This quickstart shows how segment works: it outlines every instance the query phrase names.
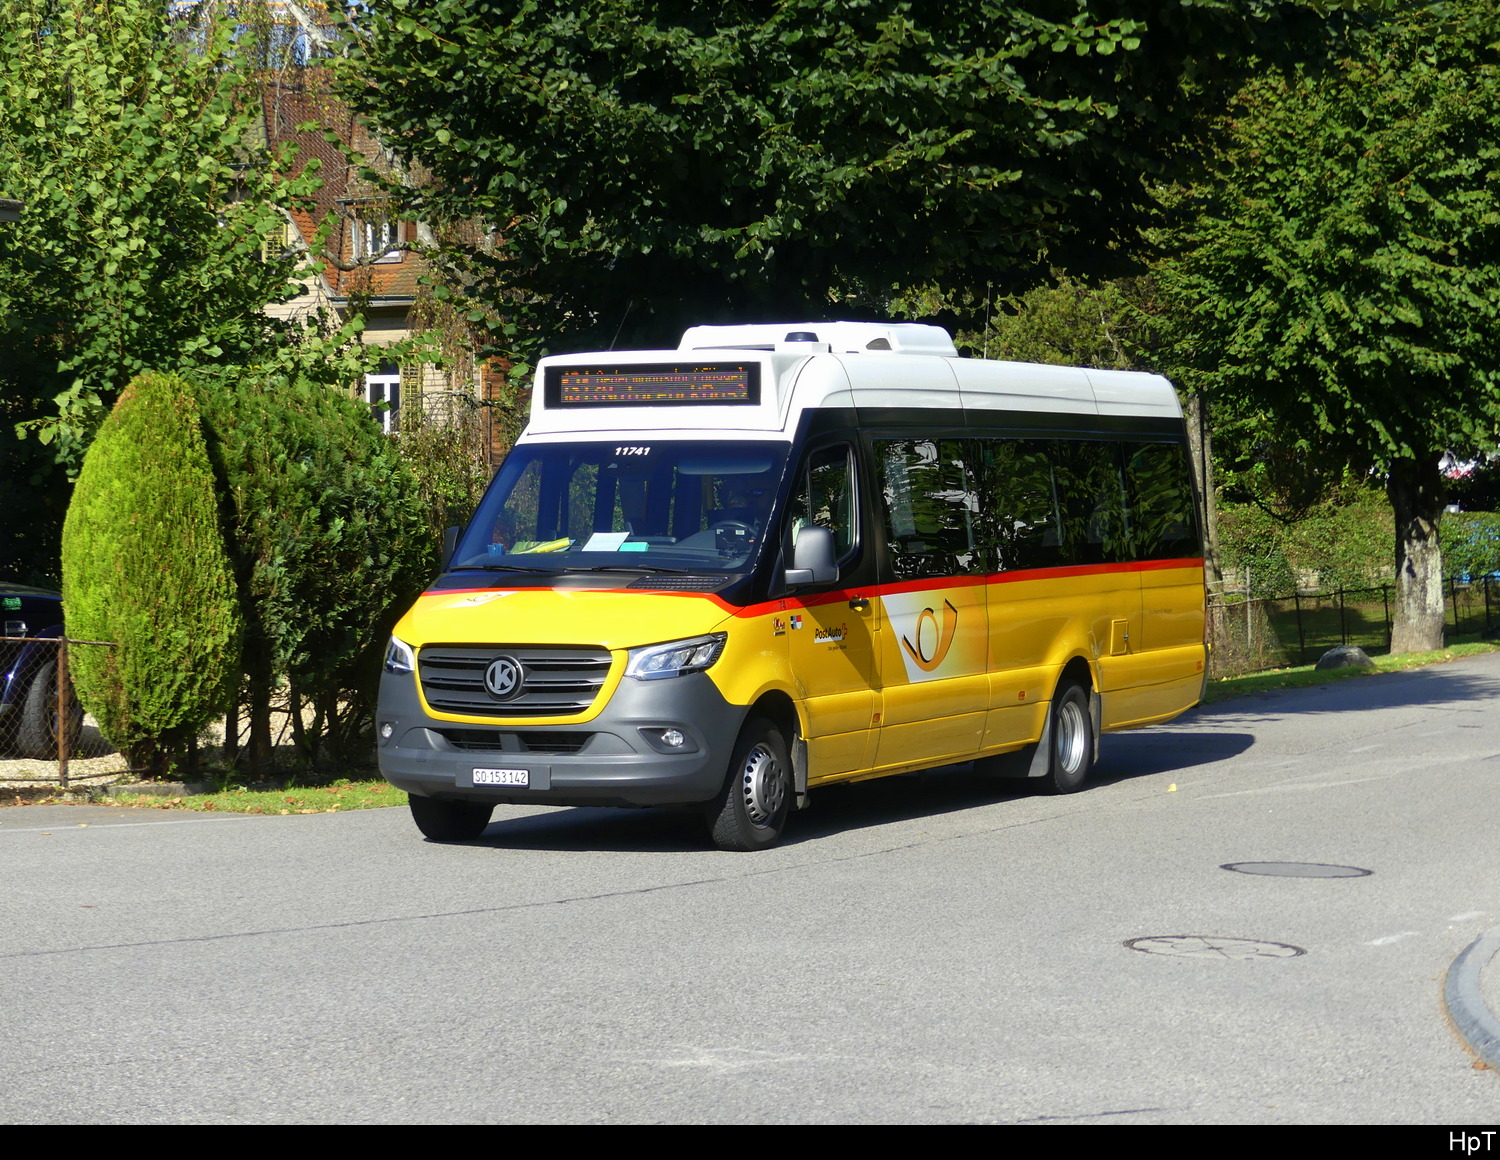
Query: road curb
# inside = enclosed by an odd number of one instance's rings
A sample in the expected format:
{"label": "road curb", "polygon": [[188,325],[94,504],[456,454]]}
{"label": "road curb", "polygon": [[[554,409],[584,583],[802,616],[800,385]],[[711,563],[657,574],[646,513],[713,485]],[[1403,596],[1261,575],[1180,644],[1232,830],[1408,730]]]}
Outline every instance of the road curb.
{"label": "road curb", "polygon": [[1452,963],[1445,979],[1444,996],[1448,1016],[1470,1049],[1492,1068],[1500,1069],[1500,1021],[1484,1002],[1480,987],[1480,976],[1484,968],[1500,951],[1500,927],[1483,934],[1468,946]]}

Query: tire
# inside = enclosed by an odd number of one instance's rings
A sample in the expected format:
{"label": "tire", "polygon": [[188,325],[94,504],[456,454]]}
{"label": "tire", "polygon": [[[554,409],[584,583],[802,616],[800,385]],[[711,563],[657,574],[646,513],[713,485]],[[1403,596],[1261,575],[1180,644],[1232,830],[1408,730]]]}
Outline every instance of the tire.
{"label": "tire", "polygon": [[1092,770],[1094,742],[1092,717],[1088,694],[1083,686],[1073,681],[1067,681],[1059,685],[1051,707],[1050,759],[1048,772],[1040,780],[1043,791],[1050,794],[1069,794],[1081,789]]}
{"label": "tire", "polygon": [[481,803],[435,798],[409,794],[409,806],[414,822],[425,837],[433,841],[446,842],[472,841],[482,834],[490,822],[493,806]]}
{"label": "tire", "polygon": [[794,792],[791,763],[785,739],[779,729],[763,718],[751,718],[742,730],[728,768],[724,787],[719,797],[708,806],[707,814],[712,840],[719,849],[734,851],[753,851],[774,846],[782,835]]}
{"label": "tire", "polygon": [[[39,666],[30,683],[24,700],[18,734],[18,746],[22,756],[39,760],[56,759],[58,754],[57,673],[56,660],[51,660]],[[82,728],[82,710],[70,689],[66,713],[66,746],[69,753],[76,747]]]}

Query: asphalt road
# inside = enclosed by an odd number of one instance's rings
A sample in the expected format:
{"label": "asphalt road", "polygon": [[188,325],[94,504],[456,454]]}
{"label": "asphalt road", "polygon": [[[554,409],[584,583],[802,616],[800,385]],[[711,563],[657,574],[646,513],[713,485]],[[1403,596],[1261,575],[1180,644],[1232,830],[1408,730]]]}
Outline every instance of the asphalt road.
{"label": "asphalt road", "polygon": [[[1480,1068],[1444,1016],[1443,977],[1457,955],[1500,922],[1500,655],[1410,672],[1231,702],[1157,729],[1106,738],[1105,770],[1084,794],[1048,799],[958,769],[823,791],[775,851],[736,855],[706,849],[698,818],[668,812],[502,808],[481,842],[446,846],[421,841],[404,810],[260,818],[37,805],[0,811],[0,1122],[540,1122],[1413,1123],[1434,1125],[1434,1147],[1446,1150],[1447,1126],[1500,1119],[1500,1073]],[[1232,863],[1318,864],[1369,872],[1329,878],[1225,870]]]}

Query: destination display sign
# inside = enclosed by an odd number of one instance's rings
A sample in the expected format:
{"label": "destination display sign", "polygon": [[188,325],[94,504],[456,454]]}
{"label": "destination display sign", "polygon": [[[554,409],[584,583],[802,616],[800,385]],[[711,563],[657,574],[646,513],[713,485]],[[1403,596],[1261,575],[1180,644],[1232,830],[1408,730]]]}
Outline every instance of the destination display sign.
{"label": "destination display sign", "polygon": [[757,405],[760,397],[759,364],[751,363],[718,365],[667,364],[587,367],[548,367],[545,375],[546,406],[552,408],[612,406],[712,405]]}

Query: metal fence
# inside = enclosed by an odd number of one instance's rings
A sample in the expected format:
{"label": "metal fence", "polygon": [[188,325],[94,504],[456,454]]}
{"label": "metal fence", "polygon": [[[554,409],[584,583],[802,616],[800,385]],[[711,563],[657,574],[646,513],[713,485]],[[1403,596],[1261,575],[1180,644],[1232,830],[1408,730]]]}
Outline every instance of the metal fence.
{"label": "metal fence", "polygon": [[70,789],[74,780],[101,772],[119,772],[122,760],[83,711],[70,683],[69,653],[80,649],[116,647],[108,642],[79,641],[66,638],[0,636],[0,789],[10,785],[57,784],[61,790]]}
{"label": "metal fence", "polygon": [[[1249,597],[1233,590],[1209,594],[1208,631],[1214,676],[1227,676],[1273,668],[1314,663],[1326,650],[1339,645],[1356,645],[1371,653],[1389,651],[1395,595],[1394,584],[1302,592],[1276,597]],[[1453,578],[1445,582],[1445,617],[1448,631],[1454,634],[1475,633],[1494,627],[1500,618],[1500,578],[1486,577],[1471,582]]]}

